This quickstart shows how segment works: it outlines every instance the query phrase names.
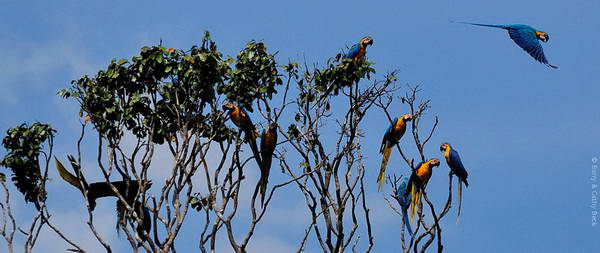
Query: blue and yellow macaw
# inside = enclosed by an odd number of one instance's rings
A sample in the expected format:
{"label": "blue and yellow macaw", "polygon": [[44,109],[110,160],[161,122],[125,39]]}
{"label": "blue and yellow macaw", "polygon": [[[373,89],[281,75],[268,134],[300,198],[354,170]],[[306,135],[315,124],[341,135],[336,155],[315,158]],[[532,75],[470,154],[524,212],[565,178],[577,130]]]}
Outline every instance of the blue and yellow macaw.
{"label": "blue and yellow macaw", "polygon": [[408,179],[405,177],[397,189],[397,196],[395,196],[396,199],[401,207],[401,208],[403,219],[404,226],[406,226],[408,233],[412,236],[413,234],[410,222],[408,218],[408,214],[407,211],[411,203],[411,195],[408,194],[409,189],[408,188]]}
{"label": "blue and yellow macaw", "polygon": [[261,177],[259,183],[261,198],[261,204],[264,205],[264,199],[266,192],[268,183],[268,179],[270,171],[272,159],[275,148],[277,144],[277,129],[278,125],[276,123],[272,123],[268,125],[268,129],[263,131],[261,138],[261,158],[262,162],[261,171]]}
{"label": "blue and yellow macaw", "polygon": [[383,154],[383,157],[378,178],[377,177],[378,188],[379,192],[383,187],[385,179],[385,172],[392,149],[399,141],[404,134],[406,129],[407,122],[412,120],[413,116],[410,114],[406,114],[401,117],[394,118],[393,122],[390,126],[386,131],[383,137],[382,143],[380,149],[380,153]]}
{"label": "blue and yellow macaw", "polygon": [[[368,46],[373,44],[373,38],[366,36],[361,39],[358,43],[352,46],[344,57],[344,59],[349,59],[353,62],[356,62],[361,61],[365,58],[367,45]],[[325,91],[321,97],[318,102],[319,103],[333,91],[334,87],[335,86],[331,86]]]}
{"label": "blue and yellow macaw", "polygon": [[543,49],[539,41],[545,42],[545,43],[549,41],[549,35],[530,26],[521,24],[501,25],[494,25],[473,23],[463,22],[457,22],[460,23],[488,27],[499,28],[507,30],[510,37],[513,41],[536,60],[541,63],[553,68],[557,68],[557,67],[549,63],[544,54]]}
{"label": "blue and yellow macaw", "polygon": [[351,47],[348,52],[345,56],[344,58],[349,59],[351,59],[355,61],[362,60],[366,54],[366,47],[373,44],[373,40],[371,37],[367,36],[363,38],[359,41],[359,42]]}
{"label": "blue and yellow macaw", "polygon": [[256,139],[258,136],[256,129],[248,113],[245,109],[235,105],[231,103],[226,103],[222,106],[224,111],[228,111],[229,116],[233,123],[244,133],[246,141],[248,142],[251,148],[254,157],[260,169],[262,165],[257,144],[256,143]]}
{"label": "blue and yellow macaw", "polygon": [[462,195],[462,185],[463,181],[468,188],[468,180],[467,182],[468,173],[464,167],[459,155],[457,151],[453,149],[451,145],[447,143],[443,143],[440,147],[440,149],[444,156],[453,174],[457,176],[458,180],[458,208],[457,223],[460,216],[461,209]]}
{"label": "blue and yellow macaw", "polygon": [[[255,130],[254,126],[250,117],[248,113],[245,109],[231,103],[226,103],[224,104],[223,105],[223,110],[227,111],[233,123],[245,133],[249,130]],[[252,133],[247,137],[250,138],[254,138]]]}
{"label": "blue and yellow macaw", "polygon": [[[420,205],[422,194],[421,192],[424,190],[432,174],[432,168],[440,166],[440,161],[436,157],[425,162],[419,164],[416,169],[412,172],[411,176],[408,182],[408,186],[410,190],[411,198],[412,201],[411,206],[411,211],[410,215],[411,219],[413,221],[417,211],[418,206]],[[407,191],[404,196],[408,195]]]}

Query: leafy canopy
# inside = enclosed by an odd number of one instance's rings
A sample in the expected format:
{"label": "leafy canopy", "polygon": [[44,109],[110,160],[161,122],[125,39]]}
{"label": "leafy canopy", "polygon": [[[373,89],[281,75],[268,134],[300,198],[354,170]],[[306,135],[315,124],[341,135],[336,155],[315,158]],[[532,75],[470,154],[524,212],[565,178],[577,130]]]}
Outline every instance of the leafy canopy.
{"label": "leafy canopy", "polygon": [[42,175],[39,162],[39,154],[43,153],[42,146],[47,140],[51,147],[55,131],[50,125],[37,122],[30,126],[25,124],[9,129],[6,136],[3,139],[2,143],[7,152],[6,156],[0,161],[0,165],[11,170],[13,174],[12,180],[17,188],[25,197],[25,201],[34,203],[39,210],[39,203],[46,201],[46,191],[44,185],[45,180]]}

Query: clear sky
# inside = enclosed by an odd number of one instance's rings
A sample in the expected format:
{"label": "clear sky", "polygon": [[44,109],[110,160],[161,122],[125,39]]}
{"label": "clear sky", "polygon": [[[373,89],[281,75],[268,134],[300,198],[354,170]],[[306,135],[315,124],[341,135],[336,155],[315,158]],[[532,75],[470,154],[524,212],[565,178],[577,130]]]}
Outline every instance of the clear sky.
{"label": "clear sky", "polygon": [[[430,156],[440,157],[438,144],[447,140],[458,149],[469,172],[470,187],[463,192],[463,211],[460,224],[454,224],[455,209],[444,222],[444,243],[448,252],[600,252],[600,225],[591,226],[592,159],[600,156],[600,112],[596,99],[600,93],[599,1],[581,0],[567,1],[515,0],[493,1],[245,1],[138,1],[23,1],[1,0],[0,16],[0,99],[1,131],[25,121],[49,122],[59,130],[56,151],[63,156],[73,152],[78,128],[76,103],[55,96],[56,92],[83,74],[92,74],[107,65],[112,58],[131,58],[142,46],[158,44],[161,39],[167,47],[187,48],[198,43],[204,30],[209,30],[223,53],[233,55],[252,39],[265,41],[271,51],[279,51],[278,59],[282,64],[288,60],[322,63],[365,35],[373,36],[375,42],[367,54],[380,74],[396,69],[401,69],[399,76],[402,83],[422,84],[424,96],[433,99],[431,114],[440,116],[440,127],[427,151]],[[400,246],[397,237],[401,220],[386,205],[382,194],[375,191],[375,181],[380,160],[377,150],[385,127],[379,124],[385,117],[375,109],[364,127],[372,137],[365,142],[369,170],[366,180],[373,183],[366,195],[374,213],[375,252],[393,252]],[[304,200],[291,187],[286,205],[275,203],[271,214],[259,228],[250,250],[270,249],[274,252],[286,252],[295,249],[306,226]],[[50,183],[50,207],[57,222],[66,228],[66,232],[86,248],[100,250],[96,242],[88,238],[83,201],[79,193],[55,180]],[[543,45],[547,58],[559,69],[551,69],[536,62],[511,41],[505,31],[450,23],[451,20],[499,24],[526,23],[548,33],[551,41]],[[125,238],[115,235],[114,201],[101,201],[97,210],[100,229],[112,243],[128,248]],[[442,205],[447,189],[446,166],[442,164],[429,183],[428,191],[438,206]],[[60,251],[66,247],[52,235],[43,233],[37,252]],[[180,253],[197,249],[197,238],[184,236],[177,244]],[[12,191],[18,217],[26,216],[32,205],[22,205],[22,196]],[[389,171],[406,172],[396,152],[391,159]],[[311,243],[307,252],[319,252],[318,244]],[[230,252],[226,244],[218,251]]]}

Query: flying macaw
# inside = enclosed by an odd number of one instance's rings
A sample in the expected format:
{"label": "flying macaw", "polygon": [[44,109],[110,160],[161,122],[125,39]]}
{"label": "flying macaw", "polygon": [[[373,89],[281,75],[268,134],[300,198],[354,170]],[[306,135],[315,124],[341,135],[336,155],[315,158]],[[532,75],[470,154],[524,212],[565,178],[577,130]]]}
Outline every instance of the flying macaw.
{"label": "flying macaw", "polygon": [[226,103],[222,106],[224,111],[228,111],[230,118],[234,124],[244,132],[245,137],[249,144],[253,153],[253,155],[259,167],[263,166],[260,158],[258,147],[256,143],[256,139],[258,136],[256,129],[248,113],[245,109],[235,105],[231,103]]}
{"label": "flying macaw", "polygon": [[549,35],[530,26],[521,24],[501,25],[494,25],[462,22],[457,23],[488,27],[499,28],[507,30],[510,37],[513,41],[536,60],[541,63],[549,67],[556,68],[557,67],[549,63],[544,54],[543,49],[539,41],[545,42],[545,43],[549,41]]}
{"label": "flying macaw", "polygon": [[397,189],[397,196],[395,196],[395,198],[398,202],[401,207],[401,208],[403,219],[404,226],[406,226],[408,233],[412,236],[413,234],[408,216],[408,215],[407,211],[411,203],[411,196],[407,194],[409,190],[408,187],[408,179],[405,177]]}
{"label": "flying macaw", "polygon": [[[137,180],[124,181],[104,182],[96,182],[90,184],[82,177],[80,182],[77,177],[69,172],[57,158],[55,158],[56,167],[62,179],[73,186],[80,190],[82,194],[86,194],[91,212],[96,208],[96,199],[104,197],[119,197],[119,195],[124,198],[127,204],[131,206],[138,217],[142,220],[142,224],[138,224],[136,228],[138,236],[144,240],[150,239],[145,237],[143,231],[149,236],[152,224],[150,213],[148,208],[140,201],[136,200],[140,186]],[[120,221],[124,219],[126,209],[124,204],[121,200],[117,200],[117,212]],[[79,173],[81,169],[78,163],[70,154],[68,158],[75,172]],[[147,190],[153,184],[149,181],[144,181]],[[113,191],[112,187],[117,188],[118,195]]]}
{"label": "flying macaw", "polygon": [[467,182],[468,173],[464,167],[459,155],[458,152],[447,143],[443,143],[440,148],[453,174],[455,174],[458,178],[458,208],[457,223],[460,216],[461,209],[462,195],[462,185],[463,181],[468,188],[468,180]]}
{"label": "flying macaw", "polygon": [[373,40],[371,37],[367,36],[363,38],[358,42],[359,43],[353,45],[345,56],[344,58],[349,59],[356,61],[364,59],[365,53],[366,55],[366,47],[373,44]]}
{"label": "flying macaw", "polygon": [[[410,190],[411,198],[412,201],[411,206],[411,212],[410,214],[411,220],[414,220],[415,214],[416,216],[417,209],[420,204],[422,193],[421,191],[424,190],[432,174],[433,167],[439,167],[440,163],[439,159],[434,158],[419,164],[416,169],[412,172],[411,176],[408,182],[408,186]],[[408,195],[408,191],[405,194],[406,197]]]}
{"label": "flying macaw", "polygon": [[378,178],[377,177],[378,188],[378,192],[383,188],[385,176],[385,172],[392,149],[399,141],[405,132],[407,122],[412,120],[413,116],[410,114],[404,114],[403,116],[398,118],[394,118],[393,122],[386,131],[383,137],[382,143],[380,149],[380,153],[383,154],[383,157]]}
{"label": "flying macaw", "polygon": [[261,204],[264,205],[264,198],[266,193],[271,165],[273,155],[277,142],[277,129],[278,125],[276,123],[272,123],[268,125],[268,129],[263,131],[261,138],[261,158],[262,162],[261,171],[261,177],[259,182],[260,188],[261,200]]}

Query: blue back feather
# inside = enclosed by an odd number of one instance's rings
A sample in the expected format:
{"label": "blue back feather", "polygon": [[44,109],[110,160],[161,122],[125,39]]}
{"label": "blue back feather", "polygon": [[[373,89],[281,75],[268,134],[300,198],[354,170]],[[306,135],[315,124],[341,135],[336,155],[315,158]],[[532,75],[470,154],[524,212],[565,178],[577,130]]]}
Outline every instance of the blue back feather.
{"label": "blue back feather", "polygon": [[453,149],[451,149],[449,153],[450,166],[454,174],[456,174],[459,178],[463,179],[467,179],[468,174],[462,162],[458,153],[458,152]]}
{"label": "blue back feather", "polygon": [[360,43],[356,43],[358,44],[353,45],[349,50],[347,54],[346,54],[344,58],[353,58],[359,53],[360,49]]}
{"label": "blue back feather", "polygon": [[394,139],[392,133],[394,126],[398,119],[397,117],[393,119],[393,123],[388,127],[384,134],[380,150],[380,152],[384,152],[383,151],[386,146],[390,146],[390,147],[397,144],[399,142],[398,141]]}
{"label": "blue back feather", "polygon": [[549,65],[548,61],[545,56],[543,49],[535,33],[537,30],[530,26],[526,25],[519,25],[510,25],[508,30],[510,38],[519,46],[530,55],[539,62],[544,64]]}
{"label": "blue back feather", "polygon": [[409,205],[411,202],[411,195],[405,193],[408,192],[408,180],[405,176],[402,182],[398,187],[397,192],[398,190],[399,200],[398,198],[399,203],[403,209],[407,209]]}
{"label": "blue back feather", "polygon": [[407,211],[411,202],[411,196],[410,194],[406,194],[408,191],[408,180],[405,176],[402,182],[398,187],[397,191],[398,193],[397,200],[401,206],[404,223],[407,229],[408,233],[412,236],[413,236],[413,232],[412,231],[410,222],[408,218],[408,214]]}
{"label": "blue back feather", "polygon": [[247,111],[246,109],[242,108],[241,109],[242,112],[245,116],[243,120],[246,121],[243,123],[247,125],[245,126],[253,126],[253,123],[250,117],[250,115]]}

